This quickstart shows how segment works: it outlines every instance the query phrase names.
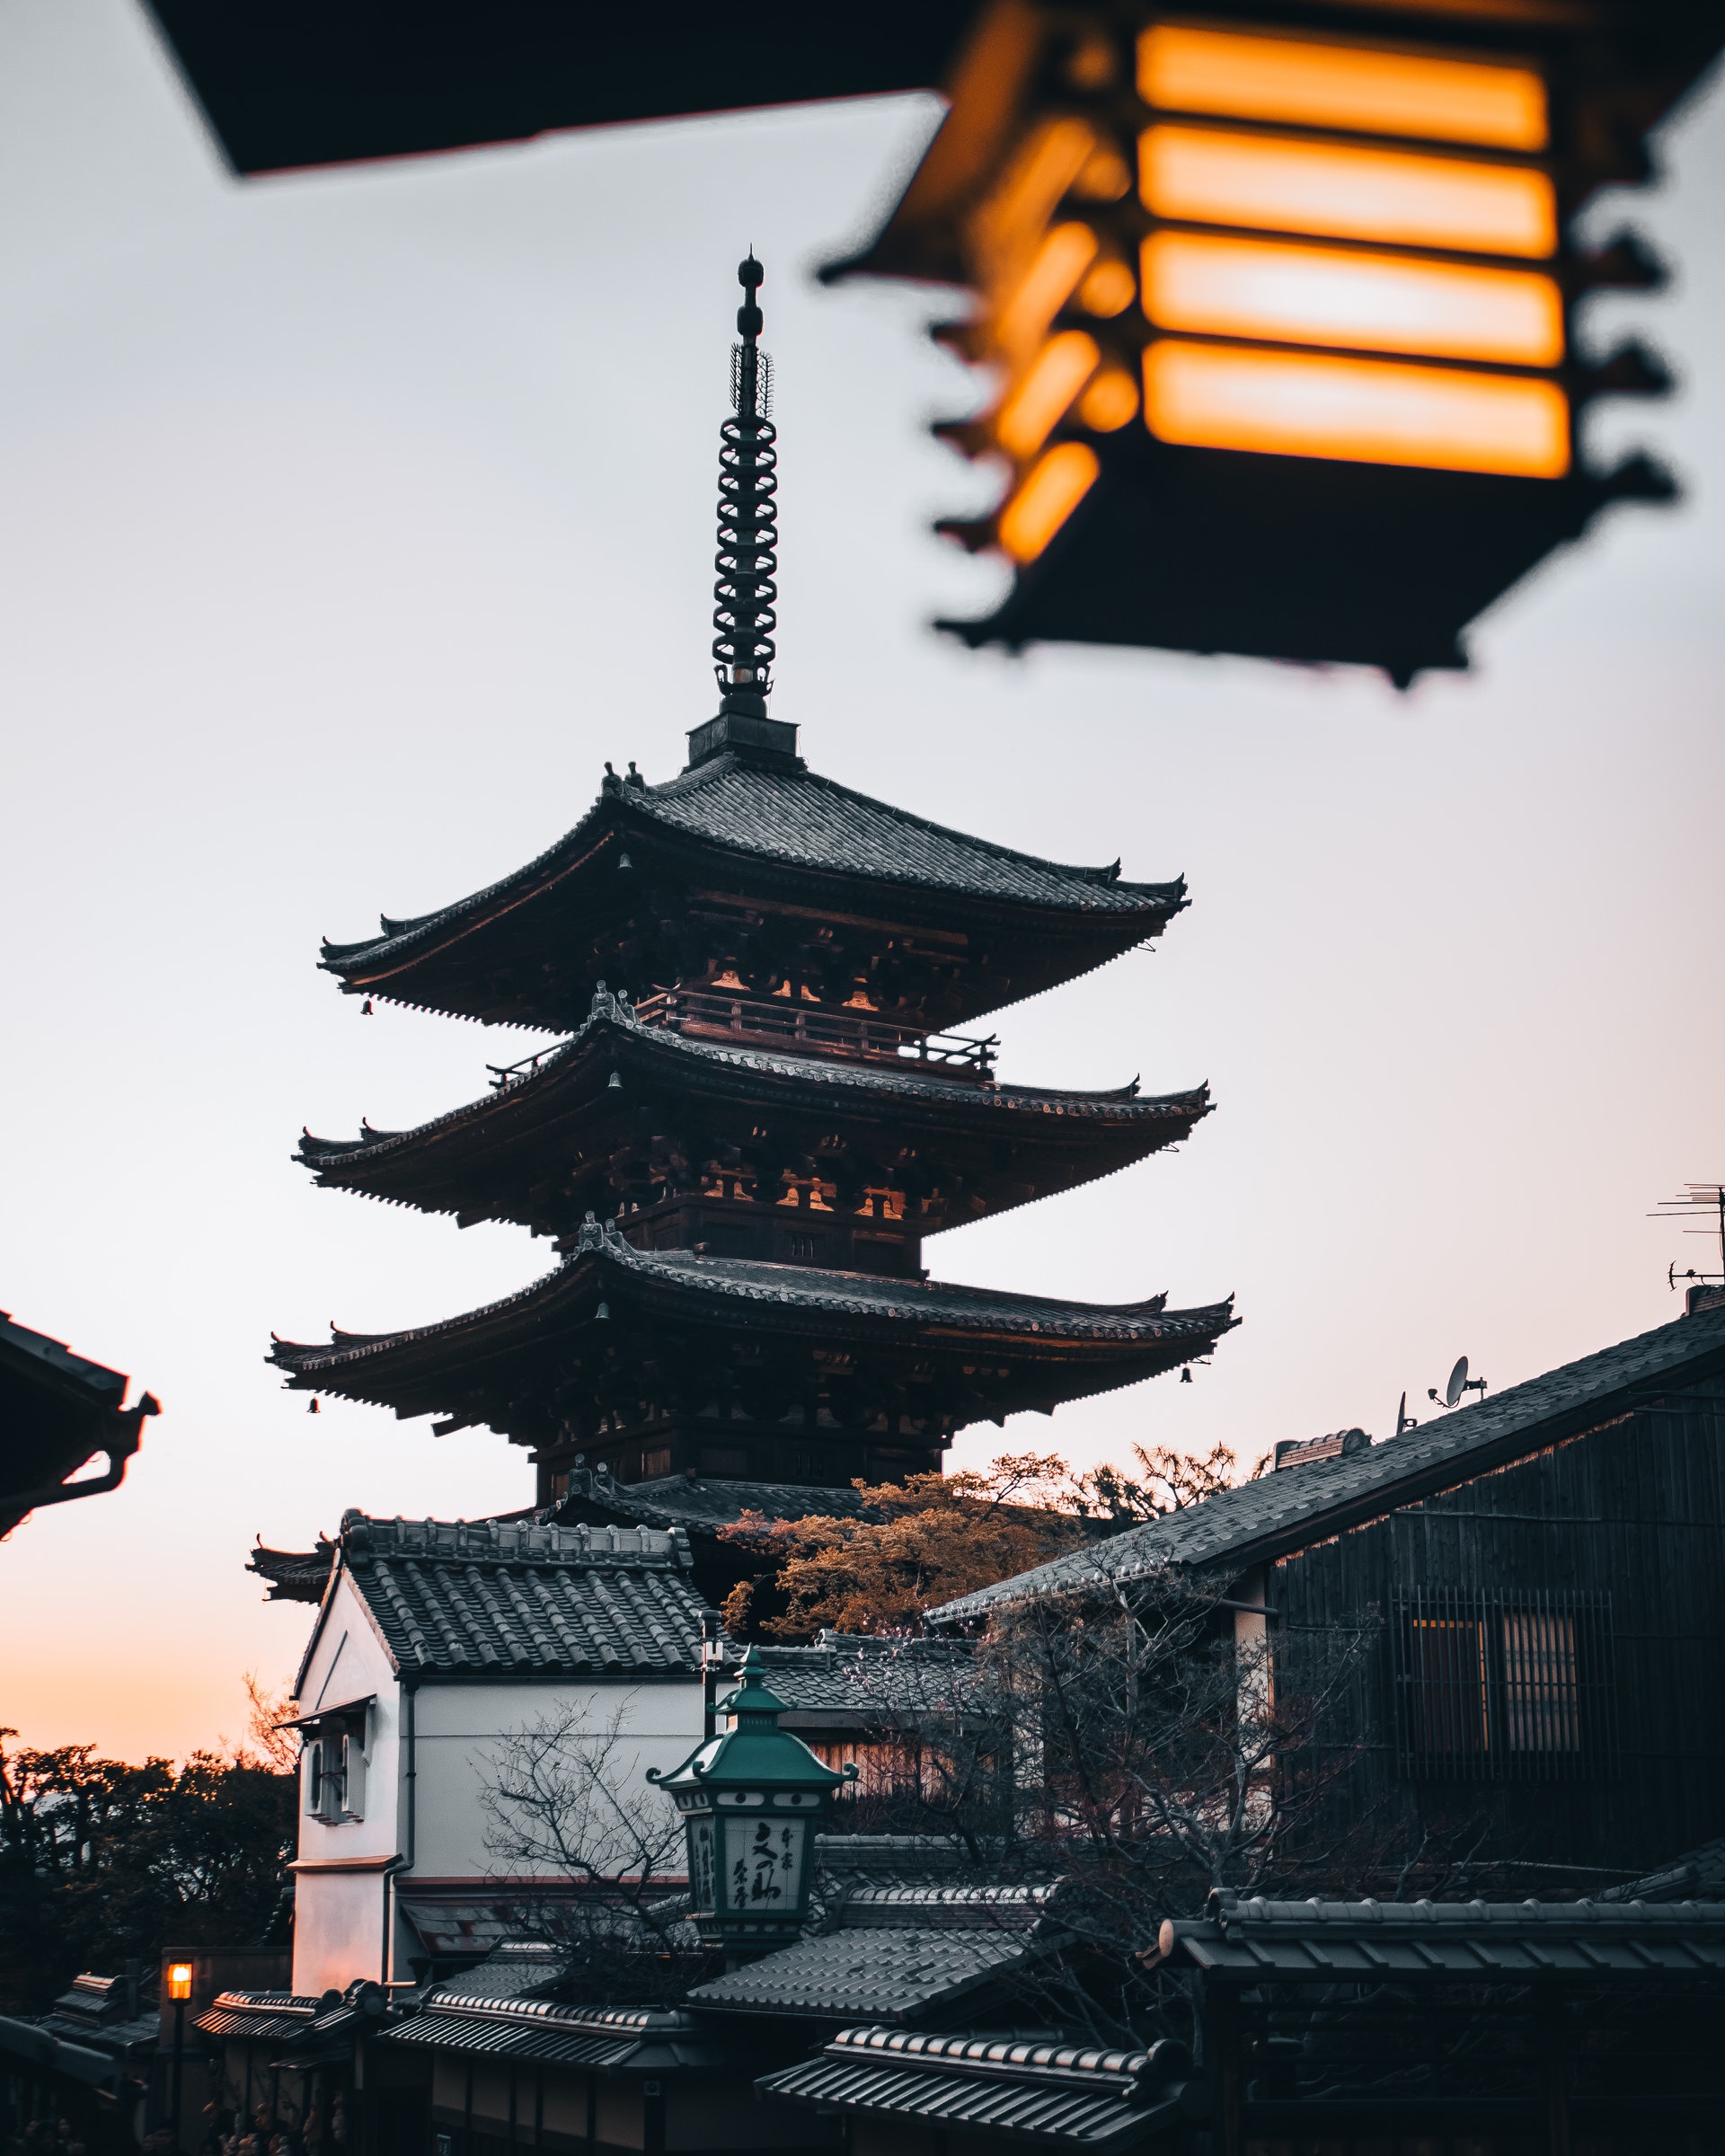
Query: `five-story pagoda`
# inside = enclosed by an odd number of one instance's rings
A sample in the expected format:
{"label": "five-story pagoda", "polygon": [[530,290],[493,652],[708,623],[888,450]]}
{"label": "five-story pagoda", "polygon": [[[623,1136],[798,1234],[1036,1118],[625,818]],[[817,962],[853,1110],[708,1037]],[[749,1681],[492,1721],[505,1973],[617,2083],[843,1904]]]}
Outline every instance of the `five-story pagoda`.
{"label": "five-story pagoda", "polygon": [[953,1031],[1156,937],[1185,903],[1183,884],[1128,884],[1117,870],[1057,865],[942,827],[818,776],[797,753],[797,727],[768,717],[775,592],[774,432],[751,256],[721,453],[717,638],[720,712],[691,733],[686,769],[660,785],[606,769],[597,801],[571,832],[516,874],[432,915],[383,922],[379,937],[323,952],[345,992],[566,1038],[497,1073],[487,1097],[414,1130],[301,1143],[320,1183],[472,1221],[511,1220],[552,1241],[556,1269],[507,1300],[422,1329],[272,1348],[289,1385],[439,1416],[439,1432],[485,1424],[533,1450],[540,1506],[558,1503],[579,1462],[624,1484],[682,1474],[836,1488],[934,1468],[959,1428],[1131,1383],[1205,1355],[1233,1321],[1228,1303],[1170,1312],[1163,1298],[1103,1307],[930,1282],[922,1241],[941,1230],[1089,1181],[1184,1137],[1209,1108],[1205,1088],[1161,1099],[1009,1086],[995,1075],[992,1040]]}

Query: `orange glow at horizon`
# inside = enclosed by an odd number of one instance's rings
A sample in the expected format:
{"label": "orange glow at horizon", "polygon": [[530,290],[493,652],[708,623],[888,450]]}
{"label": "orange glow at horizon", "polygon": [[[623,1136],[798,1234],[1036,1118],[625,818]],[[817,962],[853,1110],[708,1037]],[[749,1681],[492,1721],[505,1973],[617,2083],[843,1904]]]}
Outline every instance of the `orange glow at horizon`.
{"label": "orange glow at horizon", "polygon": [[1066,442],[1049,451],[1038,464],[1001,515],[998,529],[1001,545],[1013,559],[1022,564],[1039,557],[1100,475],[1100,464],[1094,451],[1084,443]]}
{"label": "orange glow at horizon", "polygon": [[1145,314],[1163,328],[1288,341],[1551,367],[1563,358],[1563,311],[1557,286],[1544,275],[1303,245],[1163,231],[1142,243],[1142,286]]}
{"label": "orange glow at horizon", "polygon": [[1558,242],[1557,199],[1550,176],[1535,169],[1387,149],[1279,139],[1210,128],[1163,124],[1147,128],[1139,137],[1140,199],[1152,214],[1171,219],[1538,258],[1552,254]]}
{"label": "orange glow at horizon", "polygon": [[1009,454],[1020,460],[1033,455],[1098,367],[1101,356],[1096,341],[1082,331],[1069,331],[1053,339],[1041,351],[1032,367],[1003,406],[995,423],[995,437]]}
{"label": "orange glow at horizon", "polygon": [[1534,69],[1515,65],[1378,49],[1284,35],[1164,23],[1143,31],[1138,41],[1137,81],[1141,96],[1153,107],[1537,152],[1548,145],[1549,127],[1544,84]]}
{"label": "orange glow at horizon", "polygon": [[1561,477],[1570,464],[1568,404],[1560,388],[1547,381],[1349,358],[1190,344],[1170,340],[1151,344],[1144,358],[1146,424],[1160,439],[1183,445],[1544,478]]}

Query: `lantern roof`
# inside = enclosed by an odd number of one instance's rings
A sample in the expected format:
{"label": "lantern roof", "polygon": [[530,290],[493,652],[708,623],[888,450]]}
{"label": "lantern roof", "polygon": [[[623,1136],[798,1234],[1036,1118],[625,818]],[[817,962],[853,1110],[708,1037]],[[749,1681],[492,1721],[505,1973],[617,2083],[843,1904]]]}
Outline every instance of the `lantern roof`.
{"label": "lantern roof", "polygon": [[719,1712],[730,1716],[730,1729],[706,1741],[679,1766],[666,1775],[649,1768],[646,1778],[676,1795],[708,1791],[721,1798],[728,1789],[804,1790],[823,1795],[857,1776],[854,1764],[838,1772],[827,1767],[801,1739],[779,1727],[779,1717],[791,1709],[765,1685],[764,1664],[753,1648],[744,1660],[739,1687],[719,1703]]}

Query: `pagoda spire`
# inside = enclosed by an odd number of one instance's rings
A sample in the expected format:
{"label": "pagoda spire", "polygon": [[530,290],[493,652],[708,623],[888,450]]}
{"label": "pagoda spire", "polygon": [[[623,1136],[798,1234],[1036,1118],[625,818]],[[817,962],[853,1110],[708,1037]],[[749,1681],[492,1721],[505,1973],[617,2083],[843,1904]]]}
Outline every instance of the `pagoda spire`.
{"label": "pagoda spire", "polygon": [[722,425],[712,656],[724,712],[764,719],[775,648],[771,634],[776,624],[776,431],[771,420],[771,360],[757,346],[765,318],[756,298],[765,270],[751,251],[737,270],[746,297],[736,316],[740,340],[731,348],[731,398],[734,412]]}

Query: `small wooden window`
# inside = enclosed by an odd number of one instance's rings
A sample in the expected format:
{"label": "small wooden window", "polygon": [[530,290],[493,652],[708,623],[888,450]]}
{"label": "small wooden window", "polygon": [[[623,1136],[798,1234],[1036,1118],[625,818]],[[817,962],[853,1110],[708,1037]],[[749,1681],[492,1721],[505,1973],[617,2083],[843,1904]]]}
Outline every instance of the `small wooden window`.
{"label": "small wooden window", "polygon": [[668,1476],[671,1471],[672,1452],[669,1444],[643,1449],[641,1458],[641,1472],[643,1480],[655,1480]]}
{"label": "small wooden window", "polygon": [[1399,1764],[1405,1776],[1423,1780],[1570,1780],[1610,1771],[1616,1738],[1610,1597],[1603,1594],[1426,1588],[1401,1595],[1393,1612],[1391,1638]]}

